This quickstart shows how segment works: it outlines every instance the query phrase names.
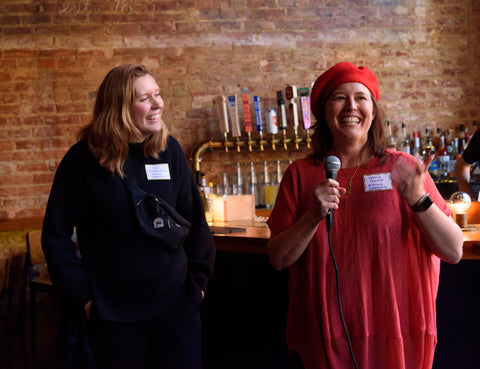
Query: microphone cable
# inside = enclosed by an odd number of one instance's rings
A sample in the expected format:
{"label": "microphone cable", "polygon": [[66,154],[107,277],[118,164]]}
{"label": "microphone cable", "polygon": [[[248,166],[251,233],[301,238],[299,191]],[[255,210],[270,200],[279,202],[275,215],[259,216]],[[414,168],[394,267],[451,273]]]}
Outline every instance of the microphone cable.
{"label": "microphone cable", "polygon": [[341,301],[339,283],[339,273],[337,264],[334,256],[332,244],[331,239],[331,231],[333,220],[333,210],[329,210],[326,217],[327,227],[328,239],[330,254],[334,267],[335,271],[336,281],[337,301],[341,320],[346,337],[348,345],[351,358],[355,368],[358,369],[358,365],[357,365],[350,339],[343,315],[343,311]]}

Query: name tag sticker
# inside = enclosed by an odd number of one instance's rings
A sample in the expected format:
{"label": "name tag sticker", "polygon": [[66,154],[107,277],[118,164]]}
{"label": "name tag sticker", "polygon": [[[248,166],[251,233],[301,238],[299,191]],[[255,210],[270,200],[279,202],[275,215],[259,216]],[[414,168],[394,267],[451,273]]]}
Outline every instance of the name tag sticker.
{"label": "name tag sticker", "polygon": [[169,165],[166,163],[162,164],[145,165],[145,168],[148,180],[170,180],[171,178],[169,169]]}
{"label": "name tag sticker", "polygon": [[363,175],[365,192],[392,190],[393,188],[392,181],[390,173],[379,173],[381,174]]}

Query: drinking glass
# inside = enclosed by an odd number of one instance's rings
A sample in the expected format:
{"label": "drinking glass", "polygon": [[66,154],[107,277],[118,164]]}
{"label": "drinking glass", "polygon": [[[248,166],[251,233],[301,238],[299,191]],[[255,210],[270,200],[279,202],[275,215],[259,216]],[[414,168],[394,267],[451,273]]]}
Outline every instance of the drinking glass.
{"label": "drinking glass", "polygon": [[269,209],[273,208],[278,191],[278,184],[269,184],[264,186],[266,208]]}

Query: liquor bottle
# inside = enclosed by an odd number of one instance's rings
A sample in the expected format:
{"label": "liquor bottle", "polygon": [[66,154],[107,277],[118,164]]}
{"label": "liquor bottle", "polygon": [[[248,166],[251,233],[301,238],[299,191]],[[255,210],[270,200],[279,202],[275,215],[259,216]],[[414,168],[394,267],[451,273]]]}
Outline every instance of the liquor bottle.
{"label": "liquor bottle", "polygon": [[440,146],[437,151],[438,169],[438,182],[444,182],[448,181],[449,177],[450,169],[450,156],[445,146],[445,136],[442,134],[440,137]]}
{"label": "liquor bottle", "polygon": [[441,143],[442,129],[437,127],[435,136],[433,138],[433,144],[436,150],[438,151],[439,147],[440,149]]}
{"label": "liquor bottle", "polygon": [[205,216],[206,220],[209,225],[212,225],[213,219],[213,207],[211,201],[209,201],[209,196],[211,188],[207,186],[205,174],[201,172],[200,177],[200,182],[199,191],[201,196],[202,202],[204,208]]}
{"label": "liquor bottle", "polygon": [[455,159],[454,154],[453,156],[454,146],[454,138],[453,131],[454,130],[450,129],[447,132],[446,136],[445,134],[445,142],[446,148],[450,156],[451,161],[452,160]]}
{"label": "liquor bottle", "polygon": [[451,160],[456,160],[457,156],[458,156],[459,142],[458,137],[454,137],[452,140],[451,145],[451,152],[449,152]]}
{"label": "liquor bottle", "polygon": [[388,119],[386,123],[387,125],[387,147],[394,150],[397,150],[397,141],[395,137],[392,132],[392,128],[391,123]]}
{"label": "liquor bottle", "polygon": [[[432,154],[436,155],[436,151],[433,145],[433,140],[432,138],[429,134],[426,138],[426,142],[423,148],[422,149],[422,157]],[[438,181],[438,161],[436,157],[430,164],[428,170],[432,178],[435,182]]]}
{"label": "liquor bottle", "polygon": [[430,153],[431,153],[435,154],[436,152],[435,148],[433,144],[433,140],[431,136],[427,136],[426,141],[423,146],[422,149],[422,156],[424,156]]}
{"label": "liquor bottle", "polygon": [[411,153],[410,140],[408,133],[407,135],[406,125],[403,121],[401,125],[402,129],[402,132],[400,137],[398,146],[402,152]]}
{"label": "liquor bottle", "polygon": [[465,141],[466,141],[464,149],[465,150],[469,143],[471,138],[471,130],[468,125],[467,125],[465,129]]}
{"label": "liquor bottle", "polygon": [[460,124],[459,126],[458,141],[458,154],[462,154],[466,147],[466,143],[465,126],[464,124]]}
{"label": "liquor bottle", "polygon": [[418,158],[420,158],[421,152],[420,137],[419,139],[418,131],[414,131],[413,134],[413,141],[411,153],[414,156]]}
{"label": "liquor bottle", "polygon": [[[431,139],[431,137],[430,132],[428,126],[427,128],[426,126],[424,136],[423,134],[421,138],[421,142],[422,156],[424,156],[425,155],[427,146],[431,146],[429,144],[430,141],[432,148],[433,146],[433,142]],[[430,150],[430,147],[429,148]]]}

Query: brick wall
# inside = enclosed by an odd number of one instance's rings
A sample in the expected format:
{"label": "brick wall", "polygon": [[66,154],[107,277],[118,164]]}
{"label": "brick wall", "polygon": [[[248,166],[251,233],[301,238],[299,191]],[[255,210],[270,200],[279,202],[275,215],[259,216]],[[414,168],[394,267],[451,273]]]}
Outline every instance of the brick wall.
{"label": "brick wall", "polygon": [[275,92],[289,84],[306,87],[324,70],[336,62],[346,60],[369,66],[378,75],[381,91],[380,101],[394,123],[405,121],[411,130],[425,126],[446,128],[468,123],[480,117],[479,71],[480,27],[480,3],[472,0],[223,0],[146,1],[142,0],[1,0],[0,12],[0,219],[42,216],[56,166],[68,147],[74,142],[77,130],[89,121],[97,88],[107,71],[120,63],[144,63],[156,73],[166,105],[164,116],[188,156],[198,143],[211,138],[220,139],[213,100],[219,94],[240,93],[240,87],[248,87],[251,94],[261,95],[266,107],[275,107]]}

